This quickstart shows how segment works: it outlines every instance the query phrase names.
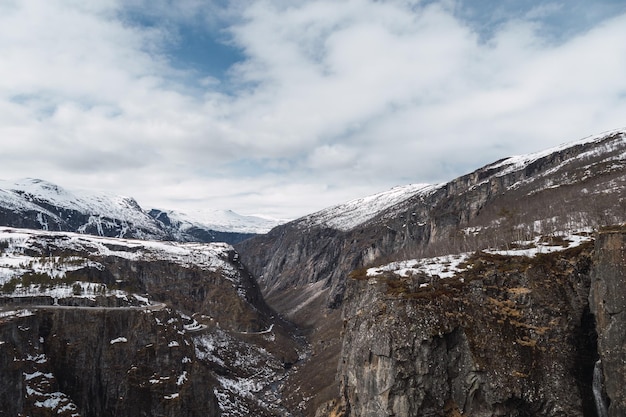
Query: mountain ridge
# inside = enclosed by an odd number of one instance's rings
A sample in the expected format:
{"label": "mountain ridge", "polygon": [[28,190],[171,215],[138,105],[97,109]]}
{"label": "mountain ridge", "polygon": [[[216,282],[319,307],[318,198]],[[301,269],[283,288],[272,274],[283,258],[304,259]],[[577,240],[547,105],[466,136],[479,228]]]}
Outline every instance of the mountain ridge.
{"label": "mountain ridge", "polygon": [[[626,221],[626,130],[619,129],[529,155],[502,159],[423,192],[419,190],[374,213],[352,228],[338,228],[330,221],[312,223],[309,215],[272,229],[268,234],[256,236],[235,245],[244,263],[257,278],[263,294],[270,306],[310,332],[315,354],[320,360],[308,370],[324,376],[322,381],[305,394],[316,399],[315,407],[326,407],[339,397],[349,403],[355,399],[345,391],[346,387],[364,387],[347,380],[367,357],[367,351],[379,353],[379,363],[387,363],[388,349],[377,345],[377,332],[358,337],[359,325],[349,328],[356,334],[348,340],[344,334],[346,322],[355,314],[362,326],[369,326],[384,316],[385,307],[389,302],[385,290],[377,295],[370,291],[360,295],[374,280],[361,281],[350,276],[360,277],[363,269],[393,262],[477,251],[485,248],[506,249],[514,243],[555,236],[574,230],[596,230],[604,225],[619,224]],[[357,341],[365,353],[338,377],[336,365],[351,355],[351,340]],[[370,401],[363,410],[383,401],[372,392]],[[347,415],[330,406],[324,415]],[[356,307],[350,297],[358,297],[363,304]],[[381,409],[381,415],[374,412],[352,415],[385,416]],[[343,347],[326,341],[343,339]],[[374,316],[360,316],[358,311],[371,311]],[[443,320],[438,315],[422,319]],[[341,388],[335,381],[344,377]],[[446,290],[434,289],[435,295]],[[399,341],[398,350],[404,349]],[[410,308],[403,304],[401,310]]]}
{"label": "mountain ridge", "polygon": [[0,180],[0,225],[46,230],[70,231],[101,236],[164,240],[211,242],[218,241],[234,243],[266,231],[278,222],[251,216],[242,216],[230,211],[197,212],[196,216],[205,215],[200,220],[191,215],[173,211],[152,210],[144,211],[134,198],[121,196],[105,192],[81,191],[70,191],[50,182],[38,179],[27,178],[13,181]]}
{"label": "mountain ridge", "polygon": [[[617,226],[608,233],[601,227],[626,222],[626,129],[617,129],[536,153],[501,159],[440,185],[411,184],[320,210],[232,245],[157,242],[0,228],[3,290],[13,298],[29,287],[47,295],[50,281],[73,278],[81,284],[63,291],[87,295],[77,302],[74,296],[62,303],[88,303],[103,290],[100,283],[141,291],[131,302],[143,306],[143,292],[175,309],[186,326],[169,329],[172,333],[189,329],[192,333],[176,340],[170,337],[162,347],[177,348],[172,342],[194,344],[199,366],[208,366],[214,395],[203,399],[219,408],[208,414],[232,416],[247,415],[327,417],[405,417],[417,415],[468,416],[529,415],[595,417],[594,394],[605,384],[610,417],[621,416],[626,400],[617,387],[626,375],[623,371],[624,298],[619,290],[624,284],[626,229]],[[37,372],[53,374],[63,386],[67,381],[59,370],[71,364],[57,339],[48,339],[49,319],[58,330],[62,313],[16,311],[0,314],[3,332],[0,349],[16,348],[25,359],[35,355],[33,348],[53,348],[54,373],[42,366],[10,376],[18,381]],[[142,213],[164,225],[165,234],[193,230],[193,223],[165,210]],[[133,345],[120,316],[101,350],[120,349],[126,344],[143,353],[149,344]],[[37,205],[36,193],[7,195],[7,206],[33,205],[54,216],[55,210]],[[172,402],[175,385],[160,393],[158,384],[144,392]],[[138,382],[153,385],[148,366]],[[64,191],[46,183],[45,190],[64,198]],[[598,371],[611,380],[603,383],[591,379]],[[27,334],[15,331],[18,325],[38,329]],[[181,366],[175,372],[181,381],[190,368]],[[21,234],[38,236],[26,246]],[[83,400],[66,390],[79,408]],[[143,331],[153,333],[155,317]],[[132,363],[123,363],[122,381]],[[37,332],[45,334],[43,342],[36,342]],[[162,315],[175,322],[164,307]],[[211,262],[213,250],[220,258]],[[101,323],[97,313],[90,320]]]}

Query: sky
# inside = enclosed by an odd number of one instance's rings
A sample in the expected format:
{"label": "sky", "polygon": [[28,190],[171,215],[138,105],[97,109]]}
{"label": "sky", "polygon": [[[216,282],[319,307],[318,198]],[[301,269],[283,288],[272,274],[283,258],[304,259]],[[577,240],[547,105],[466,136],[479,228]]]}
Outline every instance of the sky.
{"label": "sky", "polygon": [[239,2],[215,0],[0,0],[0,179],[41,178],[71,190],[94,189],[135,197],[144,209],[156,208],[186,211],[224,209],[285,219],[300,217],[326,207],[411,183],[443,183],[504,157],[537,151],[626,125],[626,0],[533,1],[529,0],[243,0]]}

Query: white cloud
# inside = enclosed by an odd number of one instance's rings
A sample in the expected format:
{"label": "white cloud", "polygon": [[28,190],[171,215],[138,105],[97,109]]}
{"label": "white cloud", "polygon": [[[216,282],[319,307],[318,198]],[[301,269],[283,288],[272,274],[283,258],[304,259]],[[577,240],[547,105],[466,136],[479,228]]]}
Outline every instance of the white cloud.
{"label": "white cloud", "polygon": [[[533,151],[625,124],[626,98],[626,14],[618,14],[575,36],[557,41],[547,37],[539,19],[560,13],[559,4],[539,4],[520,17],[499,22],[487,40],[475,26],[457,16],[457,1],[423,4],[417,1],[321,0],[282,2],[275,0],[253,1],[227,11],[216,3],[190,0],[171,9],[170,20],[162,16],[170,2],[154,2],[150,17],[164,26],[141,26],[127,14],[140,12],[145,2],[28,0],[0,4],[0,177],[38,176],[65,186],[106,188],[137,197],[145,206],[229,208],[247,213],[265,211],[285,218],[305,214],[311,210],[409,182],[443,181],[510,154]],[[216,25],[215,16],[232,18],[235,23],[224,32],[246,57],[231,70],[231,80],[218,80],[203,74],[195,81],[201,92],[186,83],[194,74],[169,61],[167,49],[184,40],[177,28],[190,20]]]}

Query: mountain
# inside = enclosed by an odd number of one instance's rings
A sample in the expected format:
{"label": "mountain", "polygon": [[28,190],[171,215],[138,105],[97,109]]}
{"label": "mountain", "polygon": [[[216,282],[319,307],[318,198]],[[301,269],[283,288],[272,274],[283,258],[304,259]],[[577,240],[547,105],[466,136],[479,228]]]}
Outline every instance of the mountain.
{"label": "mountain", "polygon": [[100,236],[163,240],[236,243],[259,233],[263,233],[279,222],[252,216],[241,216],[231,212],[208,211],[187,215],[179,212],[155,210],[144,211],[134,199],[101,192],[81,191],[72,192],[52,183],[37,179],[23,179],[16,181],[0,181],[0,225],[46,230],[69,231]]}
{"label": "mountain", "polygon": [[626,131],[617,130],[537,153],[503,159],[444,184],[434,185],[411,185],[332,207],[274,228],[270,232],[236,245],[246,263],[259,278],[264,293],[271,298],[273,294],[291,286],[311,285],[323,280],[329,306],[340,306],[345,278],[350,271],[386,258],[407,255],[430,255],[482,248],[532,234],[618,223],[624,220],[626,204],[623,195],[625,177]]}
{"label": "mountain", "polygon": [[[361,377],[359,366],[369,366],[372,372],[382,372],[389,363],[384,358],[401,359],[390,354],[412,351],[416,345],[390,345],[381,338],[383,334],[396,341],[390,326],[411,329],[410,320],[440,321],[447,308],[460,308],[450,303],[426,316],[414,314],[411,302],[391,303],[389,290],[374,293],[375,280],[350,279],[365,268],[390,262],[480,251],[489,248],[507,249],[524,242],[581,232],[599,230],[602,226],[623,223],[626,219],[624,192],[626,181],[626,130],[615,130],[533,154],[502,159],[444,184],[401,187],[378,195],[356,200],[312,214],[277,227],[265,235],[257,236],[235,245],[244,263],[258,279],[262,292],[271,306],[309,331],[314,353],[319,360],[308,371],[320,376],[309,387],[307,393],[321,410],[329,404],[343,404],[345,415],[420,415],[416,409],[450,416],[454,406],[444,413],[444,404],[404,406],[407,397],[396,396],[398,403],[385,402],[386,411],[376,408],[384,396],[391,398],[390,392],[406,389],[407,380],[378,381],[378,392],[365,391],[355,381],[372,384],[374,380]],[[571,299],[557,295],[543,302],[571,306],[569,327],[573,333],[561,333],[560,340],[579,340],[573,334],[590,330],[587,315],[591,270],[582,268],[590,257],[560,259],[554,254],[554,260],[581,270],[580,274],[566,277],[574,285],[582,285]],[[449,336],[450,343],[456,343],[470,331],[489,331],[484,325],[468,329],[456,321],[453,327],[431,327],[429,331]],[[486,415],[497,413],[491,400],[480,402]],[[371,395],[360,410],[349,411],[356,399]],[[507,290],[516,291],[512,284],[494,299],[507,305]],[[514,395],[502,399],[511,402],[503,408],[505,414],[516,407]],[[497,387],[483,386],[480,396],[497,391]],[[489,360],[504,362],[510,357],[494,354]],[[470,305],[481,305],[485,298],[466,299]],[[563,366],[574,367],[572,356],[564,359]],[[524,390],[539,389],[533,379]],[[562,351],[580,348],[566,342]],[[422,370],[406,369],[407,378]],[[380,362],[357,362],[376,356]],[[337,375],[337,363],[355,365],[342,367]],[[375,330],[387,320],[394,324]],[[430,356],[419,363],[428,368]],[[420,285],[417,281],[409,286],[411,292]],[[330,414],[340,412],[332,407],[326,410]],[[497,264],[489,274],[499,274]],[[466,355],[476,355],[476,350],[468,349]],[[522,326],[536,326],[530,322],[522,321]],[[430,341],[431,333],[425,332],[422,336]],[[489,285],[502,285],[498,278]],[[413,385],[416,394],[424,389]],[[473,290],[462,284],[463,292]],[[499,368],[493,372],[513,372]],[[366,356],[355,356],[355,349]],[[595,348],[580,349],[596,353]],[[408,316],[394,317],[404,311]],[[554,275],[566,274],[555,269]],[[549,274],[539,281],[552,279]],[[462,413],[466,409],[457,401]],[[432,379],[422,383],[436,384]],[[543,318],[555,319],[547,313]],[[471,389],[456,385],[455,389]],[[526,351],[513,354],[529,355]]]}
{"label": "mountain", "polygon": [[[0,226],[0,409],[12,415],[118,415],[351,417],[468,416],[620,417],[626,415],[626,346],[623,339],[626,332],[626,225],[626,130],[615,130],[537,153],[502,159],[448,182],[434,185],[414,184],[344,203],[278,226],[235,244],[142,240]],[[13,185],[2,190],[3,215],[50,228],[53,214],[62,222],[79,215],[77,193],[67,197],[61,189],[32,192]],[[153,210],[150,215],[140,210],[147,222],[170,238],[194,228],[197,221],[175,212]],[[109,217],[111,235],[119,236],[121,222]],[[128,233],[139,230],[126,221]],[[153,230],[144,225],[144,237]]]}
{"label": "mountain", "polygon": [[[306,353],[306,345],[296,337],[294,327],[278,317],[264,302],[255,282],[231,246],[224,243],[183,243],[99,237],[65,232],[52,232],[0,227],[0,410],[7,415],[70,416],[114,415],[119,416],[156,415],[197,416],[238,415],[283,416],[292,415],[281,402],[282,379],[296,368]],[[301,396],[292,407],[297,411]]]}
{"label": "mountain", "polygon": [[169,232],[179,240],[184,241],[194,240],[204,242],[221,241],[233,244],[244,240],[257,234],[266,233],[274,227],[285,222],[278,220],[254,216],[246,216],[240,215],[230,210],[209,210],[184,213],[179,211],[152,209],[148,214],[156,220],[162,223]]}

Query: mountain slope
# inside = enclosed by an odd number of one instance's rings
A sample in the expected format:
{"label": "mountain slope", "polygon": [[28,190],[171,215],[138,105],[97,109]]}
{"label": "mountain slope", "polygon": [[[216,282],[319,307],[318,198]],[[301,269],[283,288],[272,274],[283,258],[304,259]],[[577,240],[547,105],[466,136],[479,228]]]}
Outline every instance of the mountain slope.
{"label": "mountain slope", "polygon": [[[256,284],[231,246],[223,243],[184,243],[100,237],[64,232],[50,232],[0,227],[0,356],[11,360],[0,359],[0,410],[10,410],[13,415],[116,415],[239,416],[243,415],[276,416],[292,415],[283,403],[279,389],[285,376],[297,366],[307,347],[293,336],[295,329],[275,314],[265,303]],[[50,412],[29,413],[49,398]],[[291,410],[295,411],[302,397],[297,397]],[[60,407],[51,401],[58,398]],[[28,358],[41,358],[41,363]],[[49,376],[40,381],[39,375]]]}
{"label": "mountain slope", "polygon": [[[623,194],[626,177],[626,133],[621,129],[534,154],[504,159],[444,184],[433,186],[410,186],[333,207],[275,228],[266,235],[256,237],[237,245],[245,262],[258,277],[265,294],[270,297],[289,287],[324,281],[329,305],[338,306],[341,301],[345,276],[351,271],[384,258],[426,254],[448,253],[482,248],[539,232],[546,233],[556,230],[589,227],[615,223],[624,219],[626,203]],[[384,199],[391,204],[379,204]],[[295,306],[285,306],[286,312]]]}
{"label": "mountain slope", "polygon": [[[575,230],[592,230],[604,225],[626,221],[626,130],[616,130],[535,154],[503,159],[442,185],[407,187],[407,193],[391,192],[396,197],[391,204],[377,205],[386,194],[358,200],[313,214],[272,229],[268,234],[254,237],[236,245],[244,263],[257,277],[264,295],[271,306],[310,331],[310,339],[317,361],[306,370],[317,377],[305,394],[313,398],[313,408],[340,396],[336,364],[343,360],[340,354],[342,344],[329,342],[339,340],[344,329],[342,309],[349,276],[352,271],[393,261],[477,251],[488,247],[505,249],[514,241],[532,241],[540,235],[552,235]],[[383,305],[385,298],[362,300]],[[370,213],[366,216],[352,217],[352,213]]]}
{"label": "mountain slope", "polygon": [[62,188],[57,185],[38,179],[23,179],[16,181],[0,181],[0,225],[46,230],[70,231],[100,236],[164,240],[235,243],[257,234],[266,232],[278,222],[251,216],[241,216],[231,212],[201,212],[188,215],[179,212],[158,210],[144,211],[134,199],[101,192],[71,191]]}
{"label": "mountain slope", "polygon": [[255,235],[265,233],[281,223],[281,221],[252,216],[243,216],[229,210],[210,210],[185,213],[179,211],[151,209],[148,214],[156,220],[163,224],[166,230],[179,241],[218,242],[222,241],[232,244],[237,243]]}
{"label": "mountain slope", "polygon": [[134,199],[120,196],[82,192],[74,193],[46,181],[35,179],[24,179],[14,182],[0,181],[0,220],[2,225],[50,230],[69,231],[106,236],[164,239],[168,237],[158,223],[144,212]]}

